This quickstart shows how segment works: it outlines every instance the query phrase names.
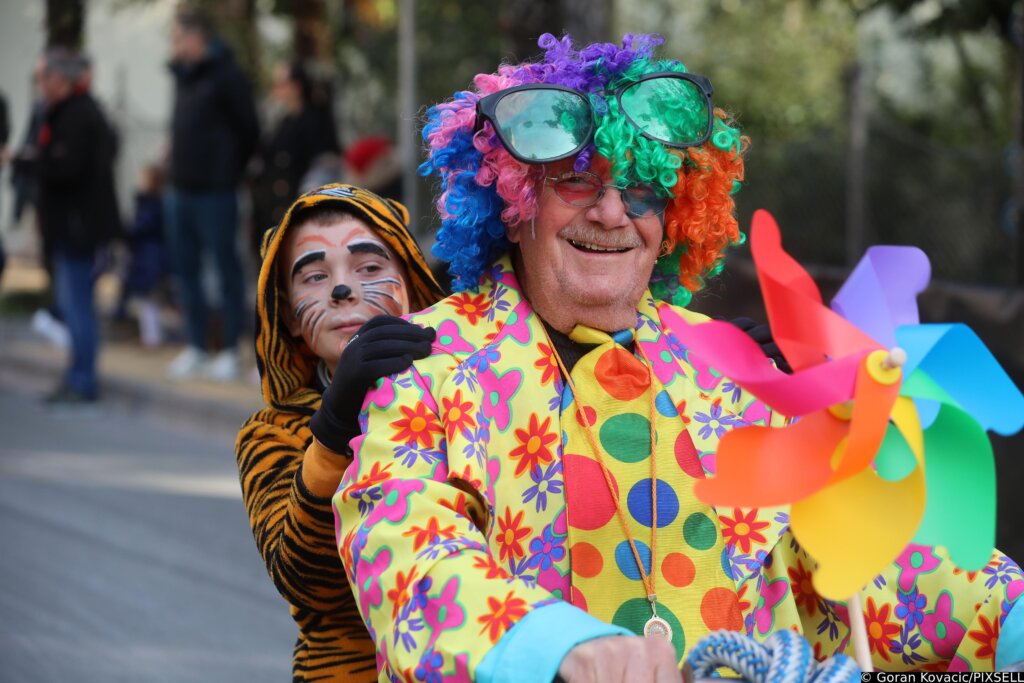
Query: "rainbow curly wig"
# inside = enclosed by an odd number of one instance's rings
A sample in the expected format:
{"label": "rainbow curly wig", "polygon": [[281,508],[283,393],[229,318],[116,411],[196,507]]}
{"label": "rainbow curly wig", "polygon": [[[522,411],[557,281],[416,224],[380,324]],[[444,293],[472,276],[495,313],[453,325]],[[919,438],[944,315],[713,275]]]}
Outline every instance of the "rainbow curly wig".
{"label": "rainbow curly wig", "polygon": [[654,296],[685,306],[708,278],[721,270],[724,248],[743,241],[735,216],[732,194],[740,187],[744,171],[742,156],[747,141],[726,113],[716,108],[712,137],[701,146],[676,149],[645,137],[628,122],[609,93],[652,72],[687,70],[679,61],[654,59],[654,49],[664,41],[660,35],[625,35],[620,46],[609,43],[594,43],[577,50],[569,36],[558,39],[547,33],[537,41],[544,52],[541,61],[501,66],[495,74],[478,74],[474,79],[475,90],[457,92],[452,100],[430,108],[422,135],[427,145],[427,161],[419,168],[421,175],[439,174],[441,192],[436,204],[442,220],[433,254],[448,264],[455,292],[475,287],[495,259],[512,247],[505,235],[505,225],[534,219],[545,166],[520,163],[504,148],[489,122],[476,132],[476,102],[484,96],[518,85],[540,83],[555,84],[575,89],[588,95],[595,117],[594,141],[575,158],[574,169],[587,171],[595,154],[609,159],[615,185],[649,184],[664,189],[671,199],[664,215],[666,254],[658,260],[650,283]]}

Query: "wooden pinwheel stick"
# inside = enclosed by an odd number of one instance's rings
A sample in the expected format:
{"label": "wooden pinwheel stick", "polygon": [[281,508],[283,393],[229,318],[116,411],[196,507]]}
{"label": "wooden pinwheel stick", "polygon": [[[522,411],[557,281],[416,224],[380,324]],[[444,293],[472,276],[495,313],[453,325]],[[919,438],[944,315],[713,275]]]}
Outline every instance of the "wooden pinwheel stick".
{"label": "wooden pinwheel stick", "polygon": [[[859,590],[848,600],[848,612],[856,662],[863,672],[873,672],[873,667],[867,635],[866,624],[860,598]],[[883,367],[890,370],[902,367],[907,362],[907,353],[901,348],[895,347],[890,349],[888,355],[882,362]]]}
{"label": "wooden pinwheel stick", "polygon": [[848,600],[848,614],[854,648],[855,660],[863,672],[873,672],[873,667],[867,635],[866,623],[861,603],[859,590]]}

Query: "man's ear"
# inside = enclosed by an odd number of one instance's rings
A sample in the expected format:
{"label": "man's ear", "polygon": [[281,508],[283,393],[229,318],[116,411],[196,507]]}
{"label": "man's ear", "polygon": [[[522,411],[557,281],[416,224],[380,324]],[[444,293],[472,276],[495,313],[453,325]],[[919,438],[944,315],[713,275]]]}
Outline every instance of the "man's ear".
{"label": "man's ear", "polygon": [[506,236],[509,241],[515,244],[519,243],[521,239],[524,222],[521,221],[513,225],[506,225]]}

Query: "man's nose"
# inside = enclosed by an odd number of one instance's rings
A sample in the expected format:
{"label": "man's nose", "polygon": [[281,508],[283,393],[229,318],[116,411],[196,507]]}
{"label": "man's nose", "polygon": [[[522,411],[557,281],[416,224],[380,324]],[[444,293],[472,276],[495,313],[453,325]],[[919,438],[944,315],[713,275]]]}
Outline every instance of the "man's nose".
{"label": "man's nose", "polygon": [[593,206],[589,207],[586,216],[592,222],[599,223],[608,228],[616,228],[624,226],[629,220],[621,193],[617,188],[606,186],[602,196]]}
{"label": "man's nose", "polygon": [[338,301],[353,300],[355,299],[353,290],[347,284],[339,284],[332,289],[331,296],[332,300]]}

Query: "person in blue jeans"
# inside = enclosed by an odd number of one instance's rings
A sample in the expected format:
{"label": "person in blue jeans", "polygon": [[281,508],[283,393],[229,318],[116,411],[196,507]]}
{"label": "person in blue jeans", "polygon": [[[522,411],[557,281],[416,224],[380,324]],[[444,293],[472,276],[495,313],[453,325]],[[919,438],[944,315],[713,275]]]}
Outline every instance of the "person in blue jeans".
{"label": "person in blue jeans", "polygon": [[71,340],[71,363],[59,387],[47,400],[53,404],[92,403],[98,398],[98,384],[96,366],[99,342],[93,296],[99,255],[105,245],[121,231],[113,174],[116,138],[101,110],[81,82],[88,64],[82,56],[63,48],[53,48],[46,53],[41,85],[46,101],[46,111],[38,142],[39,213],[43,227],[53,240],[56,301],[68,328]]}
{"label": "person in blue jeans", "polygon": [[[242,266],[236,243],[238,224],[237,185],[258,141],[258,120],[249,84],[226,45],[216,38],[207,16],[188,9],[178,14],[172,25],[171,41],[173,58],[170,67],[176,84],[171,131],[170,162],[170,187],[165,198],[165,231],[186,323],[188,347],[168,366],[168,376],[176,380],[201,375],[217,380],[232,380],[239,374],[237,347],[243,324],[244,287]],[[203,255],[210,254],[218,277],[222,326],[219,353],[210,357],[209,310],[201,283]]]}

